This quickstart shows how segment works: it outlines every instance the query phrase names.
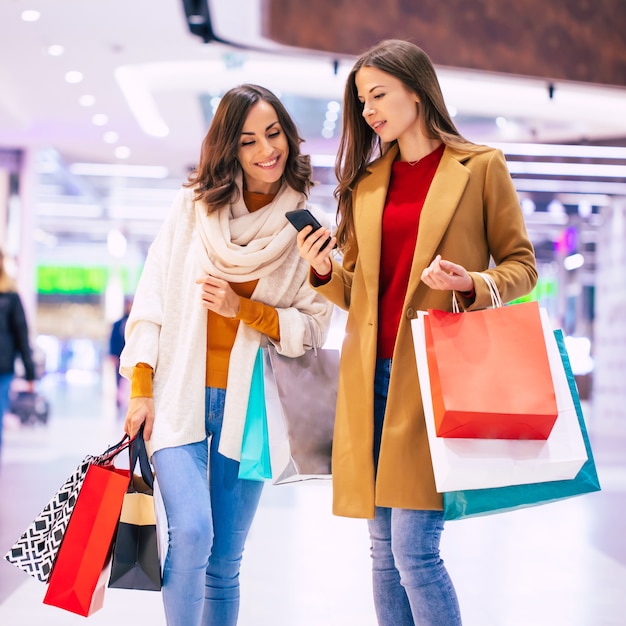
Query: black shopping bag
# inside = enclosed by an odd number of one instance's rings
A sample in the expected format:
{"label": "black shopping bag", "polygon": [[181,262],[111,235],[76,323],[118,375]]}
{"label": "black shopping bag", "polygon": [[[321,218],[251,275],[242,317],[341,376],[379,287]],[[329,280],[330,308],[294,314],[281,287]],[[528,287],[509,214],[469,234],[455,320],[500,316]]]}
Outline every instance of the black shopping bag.
{"label": "black shopping bag", "polygon": [[138,460],[141,468],[141,475],[133,474],[124,501],[113,548],[109,587],[127,589],[160,591],[162,581],[159,557],[153,491],[154,481],[141,430],[130,448],[130,466],[132,472]]}

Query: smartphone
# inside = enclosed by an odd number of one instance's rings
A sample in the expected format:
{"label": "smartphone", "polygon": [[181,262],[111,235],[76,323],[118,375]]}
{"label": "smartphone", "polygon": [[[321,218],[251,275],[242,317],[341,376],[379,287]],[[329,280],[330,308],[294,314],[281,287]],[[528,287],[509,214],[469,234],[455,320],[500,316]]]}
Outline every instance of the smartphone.
{"label": "smartphone", "polygon": [[[285,216],[294,227],[300,232],[305,226],[309,225],[313,227],[312,232],[314,232],[322,227],[322,225],[308,209],[300,209],[286,212]],[[323,250],[330,242],[331,238],[329,237],[325,243],[321,246],[320,250]]]}

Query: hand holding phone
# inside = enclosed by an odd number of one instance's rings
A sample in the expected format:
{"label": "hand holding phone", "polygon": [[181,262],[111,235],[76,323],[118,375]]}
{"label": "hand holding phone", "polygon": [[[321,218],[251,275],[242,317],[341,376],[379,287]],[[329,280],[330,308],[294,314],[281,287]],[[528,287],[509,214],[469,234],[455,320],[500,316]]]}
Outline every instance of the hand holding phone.
{"label": "hand holding phone", "polygon": [[[306,226],[312,226],[312,233],[322,228],[322,225],[308,209],[300,209],[296,210],[285,212],[285,216],[296,229],[300,231]],[[326,248],[332,238],[330,236],[320,248],[320,251]]]}

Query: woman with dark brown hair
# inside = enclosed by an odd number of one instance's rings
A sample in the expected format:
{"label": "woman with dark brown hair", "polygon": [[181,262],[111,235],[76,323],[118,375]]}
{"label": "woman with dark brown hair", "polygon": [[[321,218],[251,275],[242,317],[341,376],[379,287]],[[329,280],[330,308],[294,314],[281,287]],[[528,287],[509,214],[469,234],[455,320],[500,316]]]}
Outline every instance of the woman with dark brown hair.
{"label": "woman with dark brown hair", "polygon": [[438,551],[443,526],[442,495],[436,491],[420,393],[410,323],[420,309],[451,310],[453,291],[464,309],[484,308],[492,303],[486,283],[477,277],[478,271],[492,275],[505,302],[531,292],[537,278],[534,253],[527,235],[521,209],[502,152],[466,141],[459,133],[447,111],[435,70],[427,54],[412,43],[391,39],[374,46],[356,61],[345,87],[342,135],[337,159],[338,241],[342,263],[331,256],[332,244],[322,248],[331,231],[322,228],[312,234],[310,227],[297,236],[301,254],[312,265],[311,285],[348,313],[342,353],[332,464],[335,514],[368,519],[373,563],[373,587],[377,615],[380,626],[459,626],[461,619],[456,592]]}
{"label": "woman with dark brown hair", "polygon": [[239,607],[239,572],[245,541],[259,503],[263,483],[238,478],[243,433],[254,362],[259,346],[270,341],[282,355],[295,357],[324,342],[334,307],[308,285],[308,264],[300,258],[293,228],[284,216],[287,211],[305,207],[312,174],[309,158],[300,153],[301,137],[282,103],[268,90],[255,85],[243,85],[230,90],[222,97],[202,146],[199,165],[178,194],[173,209],[150,249],[126,327],[126,344],[121,356],[121,374],[131,379],[132,391],[124,429],[132,437],[143,426],[167,516],[169,545],[163,571],[163,596],[168,626],[235,626]]}

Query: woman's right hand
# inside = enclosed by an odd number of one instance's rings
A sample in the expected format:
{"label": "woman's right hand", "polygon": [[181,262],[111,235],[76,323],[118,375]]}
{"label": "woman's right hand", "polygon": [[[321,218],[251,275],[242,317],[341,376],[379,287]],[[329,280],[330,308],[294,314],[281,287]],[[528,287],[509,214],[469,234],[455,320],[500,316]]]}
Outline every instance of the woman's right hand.
{"label": "woman's right hand", "polygon": [[[332,265],[330,256],[336,243],[336,238],[331,236],[331,231],[323,227],[314,232],[312,226],[307,226],[297,233],[297,243],[300,255],[305,260],[312,266],[317,274],[324,276],[330,273],[332,269]],[[320,249],[330,236],[331,238],[330,242],[321,251]]]}
{"label": "woman's right hand", "polygon": [[124,430],[131,438],[135,437],[142,424],[144,424],[143,436],[146,441],[150,439],[154,420],[154,402],[153,398],[147,397],[136,397],[130,399],[125,419]]}

